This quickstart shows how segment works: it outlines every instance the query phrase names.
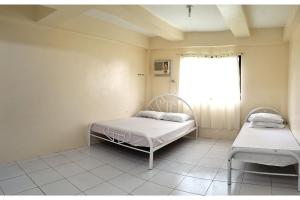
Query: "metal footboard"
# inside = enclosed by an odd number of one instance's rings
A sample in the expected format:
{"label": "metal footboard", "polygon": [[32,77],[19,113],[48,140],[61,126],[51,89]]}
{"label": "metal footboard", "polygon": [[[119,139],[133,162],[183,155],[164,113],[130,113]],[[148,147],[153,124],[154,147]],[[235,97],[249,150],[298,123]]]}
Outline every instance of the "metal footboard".
{"label": "metal footboard", "polygon": [[107,141],[121,146],[129,148],[135,150],[145,153],[149,154],[149,169],[153,169],[153,166],[154,152],[167,145],[177,140],[194,131],[197,131],[197,128],[195,127],[181,134],[179,135],[181,136],[176,137],[169,141],[158,146],[155,146],[154,148],[153,142],[151,138],[145,137],[147,139],[149,146],[149,150],[147,150],[136,147],[115,139],[115,138],[104,135],[103,134],[94,132],[90,130],[88,141],[88,144],[90,147],[91,143],[90,137],[93,137]]}
{"label": "metal footboard", "polygon": [[108,137],[104,132],[112,132],[112,128],[103,130],[102,133],[93,132],[90,126],[88,137],[88,145],[90,145],[90,137],[98,138],[118,145],[149,154],[149,169],[153,169],[153,162],[154,152],[161,148],[182,137],[194,131],[195,131],[196,140],[198,135],[198,124],[196,116],[192,108],[185,100],[178,96],[174,94],[163,94],[155,97],[146,105],[145,109],[148,110],[167,112],[181,113],[185,113],[189,115],[191,120],[194,120],[195,126],[189,130],[183,133],[169,141],[160,145],[154,147],[152,139],[148,137],[144,136],[147,140],[149,145],[149,150],[142,149],[131,145],[127,145],[125,135],[120,134],[116,131]]}
{"label": "metal footboard", "polygon": [[231,181],[232,165],[232,160],[235,154],[240,153],[251,153],[255,154],[274,155],[279,155],[288,156],[293,158],[297,160],[298,166],[298,174],[290,174],[274,173],[260,172],[252,171],[240,170],[246,173],[250,173],[263,174],[281,176],[297,176],[298,178],[298,185],[297,190],[300,191],[300,175],[299,177],[300,169],[300,157],[295,153],[291,151],[283,150],[266,150],[262,151],[262,150],[249,149],[245,148],[246,149],[236,149],[232,151],[228,157],[228,185],[231,185],[232,179]]}

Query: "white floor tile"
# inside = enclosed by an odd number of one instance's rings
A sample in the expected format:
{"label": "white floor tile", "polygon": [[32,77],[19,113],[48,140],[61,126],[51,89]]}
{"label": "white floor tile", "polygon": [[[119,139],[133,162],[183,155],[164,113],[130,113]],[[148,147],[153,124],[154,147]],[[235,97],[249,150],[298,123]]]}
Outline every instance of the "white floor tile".
{"label": "white floor tile", "polygon": [[133,160],[129,160],[125,159],[122,158],[110,163],[110,164],[116,168],[117,168],[123,171],[127,171],[126,172],[136,167],[137,167],[138,162],[137,164],[137,162]]}
{"label": "white floor tile", "polygon": [[82,191],[86,190],[95,186],[103,182],[104,182],[104,180],[88,172],[84,172],[84,173],[79,174],[68,178],[69,181],[78,188]]}
{"label": "white floor tile", "polygon": [[248,184],[244,184],[244,182],[241,186],[240,193],[240,195],[271,195],[271,187],[269,186],[258,185]]}
{"label": "white floor tile", "polygon": [[19,161],[18,163],[22,169],[28,173],[29,173],[40,170],[49,168],[49,167],[42,159],[36,158],[37,159],[25,160]]}
{"label": "white floor tile", "polygon": [[173,156],[175,157],[169,160],[171,160],[179,162],[193,165],[197,164],[202,157],[200,156],[198,155],[200,154],[195,153],[194,154],[190,154],[177,156]]}
{"label": "white floor tile", "polygon": [[85,158],[80,160],[74,161],[74,162],[84,169],[89,170],[93,169],[105,164],[105,163],[93,158],[89,157],[85,157]]}
{"label": "white floor tile", "polygon": [[282,188],[297,189],[298,187],[298,183],[297,182],[293,184],[285,183],[279,183],[275,182],[274,184],[272,181],[271,186],[274,187]]}
{"label": "white floor tile", "polygon": [[86,190],[84,193],[88,195],[126,195],[128,194],[117,187],[108,183],[105,182],[93,188]]}
{"label": "white floor tile", "polygon": [[83,169],[77,165],[73,163],[68,163],[66,164],[60,165],[56,167],[54,167],[61,175],[65,177],[69,177],[80,173],[84,172],[84,169]]}
{"label": "white floor tile", "polygon": [[74,161],[86,158],[86,155],[77,150],[68,150],[70,151],[59,152],[60,154],[64,156],[68,159],[72,161]]}
{"label": "white floor tile", "polygon": [[214,168],[200,167],[202,166],[195,166],[188,174],[188,176],[190,176],[198,178],[206,179],[210,179],[212,180],[214,178],[217,173],[218,169]]}
{"label": "white floor tile", "polygon": [[43,160],[49,165],[53,167],[68,163],[71,161],[69,160],[65,157],[59,154],[55,153],[53,154],[47,155],[42,157]]}
{"label": "white floor tile", "polygon": [[277,176],[273,176],[272,178],[271,176],[272,187],[279,187],[292,188],[297,189],[298,182],[297,177],[291,177]]}
{"label": "white floor tile", "polygon": [[147,182],[140,186],[131,193],[134,195],[166,195],[170,193],[173,190],[169,188],[149,182]]}
{"label": "white floor tile", "polygon": [[272,195],[300,195],[300,192],[297,191],[297,189],[289,188],[285,188],[273,187],[272,185],[271,191]]}
{"label": "white floor tile", "polygon": [[4,194],[9,195],[18,193],[32,188],[34,188],[37,186],[25,175],[23,175],[21,176],[3,181],[0,182],[0,185],[4,193]]}
{"label": "white floor tile", "polygon": [[220,150],[216,149],[211,149],[205,156],[205,157],[216,158],[222,159],[224,160],[228,158],[229,152],[229,151]]}
{"label": "white floor tile", "polygon": [[96,159],[102,162],[106,163],[110,163],[119,159],[120,159],[121,154],[121,152],[119,156],[114,156],[106,152],[97,152],[95,153],[91,153],[90,156],[91,157]]}
{"label": "white floor tile", "polygon": [[[231,145],[231,141],[215,140],[209,141],[202,138],[198,140],[183,140],[174,146],[170,145],[170,150],[163,151],[157,154],[155,162],[155,169],[148,171],[147,158],[139,155],[134,155],[127,151],[120,148],[113,148],[109,145],[104,144],[89,148],[84,148],[47,155],[36,159],[19,161],[17,163],[8,163],[0,164],[0,196],[4,193],[20,195],[43,195],[44,193],[56,195],[62,194],[73,195],[71,194],[82,195],[86,194],[95,195],[168,195],[228,195],[227,178],[227,162],[224,157]],[[262,175],[244,174],[234,170],[232,172],[232,179],[233,183],[230,189],[230,194],[255,195],[269,194],[276,195],[300,195],[297,191],[297,178],[285,177],[273,177]],[[231,167],[243,169],[247,167],[244,163],[234,160]],[[31,179],[24,174],[26,170]],[[39,185],[42,191],[34,185]],[[61,174],[68,178],[66,180]],[[49,168],[49,165],[55,168]],[[111,182],[103,182],[105,180]]]}
{"label": "white floor tile", "polygon": [[139,166],[134,168],[127,172],[134,176],[136,176],[142,179],[148,180],[150,179],[158,173],[161,171],[157,169],[154,169],[150,170],[149,171],[148,166],[142,165]]}
{"label": "white floor tile", "polygon": [[179,185],[182,180],[183,180],[184,176],[178,174],[167,172],[161,171],[152,178],[151,177],[150,181],[158,184],[164,186],[171,188],[175,188],[178,184]]}
{"label": "white floor tile", "polygon": [[176,187],[176,189],[187,192],[196,194],[205,195],[206,192],[210,185],[212,181],[211,180],[201,179],[189,177],[185,177],[183,181],[181,182],[179,186]]}
{"label": "white floor tile", "polygon": [[173,190],[169,195],[184,196],[189,196],[196,195],[196,194],[185,192],[178,190]]}
{"label": "white floor tile", "polygon": [[[238,169],[242,170],[244,169],[246,164],[243,162],[236,160],[232,160],[232,168],[234,169]],[[220,167],[223,169],[228,169],[228,163],[227,159],[225,159],[223,165]]]}
{"label": "white floor tile", "polygon": [[29,196],[36,195],[44,195],[42,191],[38,188],[32,188],[34,189],[27,190],[23,192],[16,194],[19,195],[31,195]]}
{"label": "white floor tile", "polygon": [[269,186],[271,186],[271,180],[270,176],[266,175],[257,174],[245,173],[244,174],[243,179],[243,183],[254,184]]}
{"label": "white floor tile", "polygon": [[52,169],[47,169],[43,170],[35,172],[28,174],[35,183],[40,186],[50,183],[55,182],[59,180],[63,179],[63,175],[62,177],[59,173]]}
{"label": "white floor tile", "polygon": [[97,176],[106,180],[108,180],[120,175],[120,174],[124,173],[123,172],[119,170],[112,166],[108,165],[105,165],[101,166],[90,171],[92,173]]}
{"label": "white floor tile", "polygon": [[220,168],[223,164],[224,163],[224,159],[216,158],[203,157],[197,164],[197,165],[205,167]]}
{"label": "white floor tile", "polygon": [[208,190],[206,194],[207,195],[238,195],[240,190],[241,184],[239,183],[232,183],[229,187],[227,183],[228,182],[213,181]]}
{"label": "white floor tile", "polygon": [[156,168],[172,172],[180,174],[185,175],[190,171],[193,166],[193,165],[182,163],[171,161],[165,160],[158,163],[157,164]]}
{"label": "white floor tile", "polygon": [[80,191],[74,186],[66,180],[65,179],[53,183],[47,184],[41,187],[42,191],[47,195],[72,195],[80,193]]}
{"label": "white floor tile", "polygon": [[[227,181],[227,179],[228,171],[225,169],[219,169],[214,179],[214,180],[221,181]],[[240,173],[242,172],[232,170],[231,175],[231,181],[234,182],[240,182],[241,184],[243,177],[243,173]]]}
{"label": "white floor tile", "polygon": [[19,176],[25,174],[25,172],[16,164],[12,164],[14,165],[4,165],[1,167],[0,168],[0,181],[3,180]]}
{"label": "white floor tile", "polygon": [[131,192],[136,188],[141,185],[146,181],[138,178],[128,174],[123,174],[119,176],[114,178],[109,181],[110,183],[129,193]]}

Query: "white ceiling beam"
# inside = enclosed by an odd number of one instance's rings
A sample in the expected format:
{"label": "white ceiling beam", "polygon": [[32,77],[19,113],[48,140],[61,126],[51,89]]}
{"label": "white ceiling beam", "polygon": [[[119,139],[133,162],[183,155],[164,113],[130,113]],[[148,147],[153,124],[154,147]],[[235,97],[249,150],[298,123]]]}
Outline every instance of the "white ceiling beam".
{"label": "white ceiling beam", "polygon": [[218,8],[225,22],[235,37],[248,37],[250,36],[250,32],[245,14],[241,5],[217,5]]}
{"label": "white ceiling beam", "polygon": [[35,21],[42,24],[51,25],[56,25],[74,17],[76,17],[80,15],[87,10],[91,8],[91,6],[76,6],[66,5],[68,6],[62,5],[48,5],[44,6],[38,6],[36,9],[36,14]]}
{"label": "white ceiling beam", "polygon": [[286,22],[284,29],[283,37],[284,41],[288,41],[290,38],[293,32],[297,26],[299,23],[300,25],[300,5],[299,7],[298,5],[293,7]]}
{"label": "white ceiling beam", "polygon": [[95,9],[101,12],[103,12],[108,13],[128,22],[143,29],[148,32],[152,33],[152,34],[163,38],[167,40],[174,41],[183,40],[184,38],[184,33],[180,30],[179,29],[172,26],[166,22],[160,19],[159,17],[155,16],[145,9],[143,7],[135,5],[119,5],[121,6],[113,5],[103,5],[99,6],[94,6]]}

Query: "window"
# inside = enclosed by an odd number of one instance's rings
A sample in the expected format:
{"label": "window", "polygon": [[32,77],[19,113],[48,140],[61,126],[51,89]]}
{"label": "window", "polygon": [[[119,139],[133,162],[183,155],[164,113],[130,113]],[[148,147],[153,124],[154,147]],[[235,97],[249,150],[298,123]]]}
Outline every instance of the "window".
{"label": "window", "polygon": [[185,57],[181,59],[180,68],[179,93],[182,97],[188,100],[192,103],[211,103],[213,102],[219,104],[235,104],[240,102],[240,76],[239,61],[238,57],[207,58],[199,57]]}
{"label": "window", "polygon": [[240,57],[225,57],[217,58],[195,57],[182,57],[180,63],[179,92],[179,96],[187,100],[192,105],[194,110],[198,116],[200,127],[208,128],[229,129],[238,129],[240,125]]}

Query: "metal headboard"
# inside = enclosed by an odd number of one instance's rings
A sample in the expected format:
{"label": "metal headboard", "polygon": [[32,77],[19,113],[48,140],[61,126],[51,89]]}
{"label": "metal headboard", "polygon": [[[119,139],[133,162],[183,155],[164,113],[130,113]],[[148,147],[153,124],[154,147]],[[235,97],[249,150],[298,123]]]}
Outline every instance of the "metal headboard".
{"label": "metal headboard", "polygon": [[189,115],[195,120],[195,122],[197,127],[197,121],[196,117],[192,108],[185,100],[178,96],[174,94],[165,94],[157,96],[150,100],[150,102],[146,105],[145,109],[149,110],[165,112],[170,112],[185,113]]}
{"label": "metal headboard", "polygon": [[282,116],[281,112],[274,108],[270,107],[258,107],[256,108],[255,108],[249,112],[249,113],[245,119],[245,122],[248,122],[248,120],[251,115],[252,114],[261,112],[268,113],[278,114]]}

